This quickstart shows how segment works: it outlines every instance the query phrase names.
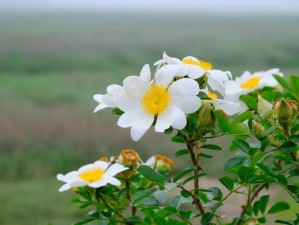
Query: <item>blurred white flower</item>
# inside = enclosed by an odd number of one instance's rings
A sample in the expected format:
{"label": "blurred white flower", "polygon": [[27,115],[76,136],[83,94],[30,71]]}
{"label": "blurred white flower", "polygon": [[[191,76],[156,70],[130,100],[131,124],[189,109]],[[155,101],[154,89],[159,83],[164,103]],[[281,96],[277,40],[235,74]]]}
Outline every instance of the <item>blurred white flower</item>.
{"label": "blurred white flower", "polygon": [[275,79],[273,75],[277,75],[282,76],[284,75],[279,71],[278,67],[267,71],[262,71],[256,72],[252,74],[250,72],[246,71],[239,77],[238,78],[237,76],[235,80],[230,80],[225,82],[225,95],[231,95],[238,96],[238,97],[242,95],[247,94],[257,89],[261,89],[266,86],[273,87],[277,86],[278,84],[277,80]]}
{"label": "blurred white flower", "polygon": [[188,56],[180,60],[176,58],[170,57],[164,52],[163,55],[163,59],[158,61],[153,65],[156,65],[158,69],[166,65],[170,65],[177,69],[177,74],[174,76],[184,76],[188,75],[192,79],[196,79],[201,77],[206,74],[207,76],[207,82],[211,89],[220,93],[224,95],[225,89],[224,82],[229,80],[231,77],[231,73],[228,71],[224,72],[220,70],[216,70],[212,69],[212,64],[198,59],[192,56]]}
{"label": "blurred white flower", "polygon": [[65,191],[71,189],[72,187],[76,187],[89,186],[94,188],[98,188],[110,184],[117,186],[121,185],[120,181],[114,177],[115,175],[128,169],[128,168],[118,163],[110,164],[106,162],[102,161],[97,161],[93,163],[83,166],[77,171],[73,171],[66,174],[67,175],[58,174],[57,177],[58,180],[66,183],[59,189],[59,192]]}
{"label": "blurred white flower", "polygon": [[144,72],[139,77],[135,76],[130,76],[125,79],[123,83],[123,88],[117,96],[118,107],[125,113],[120,116],[118,122],[118,126],[125,128],[131,127],[131,136],[134,141],[138,141],[152,125],[156,118],[155,129],[156,132],[163,132],[171,126],[176,129],[183,129],[186,125],[186,114],[192,113],[198,110],[201,104],[200,98],[196,96],[199,92],[199,87],[196,81],[188,78],[184,78],[173,82],[173,72],[177,72],[171,68],[165,67],[158,70],[154,81],[150,82],[150,70],[148,66],[146,70],[146,77]]}

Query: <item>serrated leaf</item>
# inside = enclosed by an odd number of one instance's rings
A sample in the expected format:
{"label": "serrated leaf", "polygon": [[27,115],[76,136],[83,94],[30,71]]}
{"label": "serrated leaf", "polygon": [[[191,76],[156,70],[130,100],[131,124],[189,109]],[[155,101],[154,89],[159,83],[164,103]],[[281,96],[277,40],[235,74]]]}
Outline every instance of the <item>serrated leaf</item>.
{"label": "serrated leaf", "polygon": [[254,175],[254,168],[252,167],[241,166],[240,168],[239,166],[239,170],[238,174],[241,182],[243,183],[247,183]]}
{"label": "serrated leaf", "polygon": [[224,170],[227,171],[228,171],[233,168],[238,166],[243,165],[244,161],[248,160],[247,159],[246,157],[238,156],[231,158],[226,162],[225,162],[224,166]]}
{"label": "serrated leaf", "polygon": [[234,119],[231,123],[241,123],[249,119],[250,118],[252,118],[253,114],[253,112],[247,111],[243,113],[242,113],[235,118]]}
{"label": "serrated leaf", "polygon": [[164,183],[166,179],[160,175],[157,174],[152,168],[148,166],[143,165],[141,166],[137,169],[140,174],[141,174],[148,179],[155,183],[160,185],[164,185]]}
{"label": "serrated leaf", "polygon": [[183,185],[190,181],[195,179],[198,178],[202,177],[203,176],[208,175],[205,173],[201,173],[194,175],[188,178],[183,181]]}
{"label": "serrated leaf", "polygon": [[201,225],[205,225],[209,224],[212,220],[214,216],[214,214],[210,212],[206,212],[208,213],[204,213],[202,216],[201,221]]}
{"label": "serrated leaf", "polygon": [[226,176],[223,177],[218,180],[227,188],[227,189],[231,191],[232,189],[233,191],[234,186],[234,182],[230,177]]}
{"label": "serrated leaf", "polygon": [[176,182],[183,177],[189,173],[195,170],[195,167],[193,166],[191,166],[187,168],[178,174],[173,178],[173,182]]}
{"label": "serrated leaf", "polygon": [[221,110],[216,110],[214,113],[218,123],[219,127],[221,131],[221,132],[226,133],[228,131],[229,125],[229,120],[227,115]]}
{"label": "serrated leaf", "polygon": [[223,148],[221,146],[213,144],[206,144],[200,147],[204,149],[214,150],[218,150],[219,151],[223,150]]}
{"label": "serrated leaf", "polygon": [[242,101],[250,108],[248,109],[257,109],[257,98],[254,97],[250,95],[243,95],[245,96],[241,96],[240,99]]}
{"label": "serrated leaf", "polygon": [[242,139],[239,139],[231,141],[236,145],[244,152],[249,155],[251,155],[251,151],[250,153],[251,148],[249,144],[243,140]]}
{"label": "serrated leaf", "polygon": [[190,152],[186,149],[181,149],[177,151],[176,150],[175,156],[177,157],[188,154]]}
{"label": "serrated leaf", "polygon": [[269,209],[268,214],[273,214],[283,211],[290,209],[290,207],[288,203],[284,202],[278,202],[275,204]]}
{"label": "serrated leaf", "polygon": [[297,147],[298,147],[295,143],[291,141],[286,141],[288,142],[283,143],[279,149],[282,152],[286,154],[290,153],[295,152],[297,151]]}
{"label": "serrated leaf", "polygon": [[264,195],[266,196],[262,196],[259,201],[259,209],[262,214],[264,214],[265,210],[266,212],[267,205],[269,201],[269,195]]}

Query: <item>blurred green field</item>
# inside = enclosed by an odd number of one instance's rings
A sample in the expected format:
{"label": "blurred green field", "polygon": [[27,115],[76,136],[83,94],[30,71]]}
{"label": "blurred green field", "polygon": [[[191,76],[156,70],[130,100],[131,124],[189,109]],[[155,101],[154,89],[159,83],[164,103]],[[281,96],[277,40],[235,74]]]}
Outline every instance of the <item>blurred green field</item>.
{"label": "blurred green field", "polygon": [[[140,152],[144,159],[155,153],[162,153],[174,158],[174,151],[177,146],[169,142],[169,136],[148,132],[139,143],[132,142],[129,135],[129,130],[116,128],[117,117],[110,114],[108,110],[95,114],[91,113],[96,105],[92,98],[94,93],[104,93],[106,86],[112,83],[121,83],[125,76],[139,73],[142,66],[147,63],[152,64],[162,56],[164,50],[170,55],[181,58],[187,55],[192,55],[212,62],[215,68],[231,71],[235,76],[246,70],[255,71],[278,67],[286,74],[299,74],[298,58],[299,54],[299,17],[291,16],[240,16],[145,14],[109,14],[105,13],[93,14],[46,14],[0,14],[0,155],[0,200],[5,203],[0,210],[0,224],[18,225],[45,224],[49,222],[56,224],[69,224],[75,221],[77,216],[75,207],[68,204],[71,194],[61,194],[56,192],[60,184],[54,177],[59,172],[64,173],[77,168],[104,155],[116,154],[123,148],[134,148]],[[219,172],[214,165],[223,165],[223,158],[227,157],[227,151],[213,158],[208,164],[203,161],[203,167],[218,176]],[[189,162],[177,161],[177,165],[184,166]]]}

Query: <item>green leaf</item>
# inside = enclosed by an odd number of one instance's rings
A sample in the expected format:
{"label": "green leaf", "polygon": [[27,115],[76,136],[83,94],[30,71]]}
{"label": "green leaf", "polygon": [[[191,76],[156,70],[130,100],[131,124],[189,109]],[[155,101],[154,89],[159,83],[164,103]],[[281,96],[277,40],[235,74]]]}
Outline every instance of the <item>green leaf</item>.
{"label": "green leaf", "polygon": [[136,206],[137,205],[147,205],[152,206],[159,205],[159,203],[155,198],[150,196],[151,197],[146,197],[135,203],[137,204],[133,204]]}
{"label": "green leaf", "polygon": [[238,174],[241,182],[243,183],[247,183],[254,175],[254,168],[252,167],[241,166],[240,168],[239,166],[239,172]]}
{"label": "green leaf", "polygon": [[183,177],[189,173],[195,170],[195,167],[193,166],[191,166],[187,168],[178,174],[173,178],[173,182],[176,182]]}
{"label": "green leaf", "polygon": [[289,91],[293,91],[292,90],[288,84],[285,80],[285,79],[278,75],[274,75],[275,78],[282,87]]}
{"label": "green leaf", "polygon": [[290,78],[291,87],[293,91],[295,94],[299,94],[299,77],[295,75],[291,75]]}
{"label": "green leaf", "polygon": [[224,166],[224,170],[227,171],[228,171],[233,168],[236,167],[241,166],[239,165],[243,165],[243,164],[247,159],[246,157],[238,156],[231,158],[226,162],[225,162]]}
{"label": "green leaf", "polygon": [[250,108],[248,109],[257,109],[257,98],[254,97],[250,95],[243,95],[245,96],[241,96],[240,99],[242,101]]}
{"label": "green leaf", "polygon": [[275,223],[277,223],[289,225],[294,225],[294,223],[292,222],[280,220],[275,220]]}
{"label": "green leaf", "polygon": [[141,166],[137,169],[139,173],[140,173],[145,177],[155,183],[160,185],[164,185],[165,179],[165,178],[157,174],[152,168],[148,166],[143,165]]}
{"label": "green leaf", "polygon": [[270,91],[263,91],[261,94],[262,98],[263,98],[271,103],[272,102],[276,99],[276,97],[274,93]]}
{"label": "green leaf", "polygon": [[214,150],[218,150],[219,151],[223,150],[223,148],[221,146],[213,144],[206,144],[200,147],[204,149]]}
{"label": "green leaf", "polygon": [[214,113],[218,123],[219,127],[221,131],[221,132],[226,133],[228,131],[229,125],[229,120],[227,115],[221,110],[216,110]]}
{"label": "green leaf", "polygon": [[248,143],[241,139],[239,139],[231,141],[236,145],[244,152],[247,154],[251,155],[250,151],[251,149],[250,145]]}
{"label": "green leaf", "polygon": [[138,191],[132,196],[132,204],[135,205],[135,203],[136,203],[142,199],[148,196],[149,196],[157,190],[154,188],[150,188],[152,189],[149,189]]}
{"label": "green leaf", "polygon": [[288,142],[283,143],[280,148],[280,151],[286,154],[290,153],[295,152],[297,151],[297,147],[298,147],[295,143],[291,141],[286,141]]}
{"label": "green leaf", "polygon": [[227,188],[227,189],[231,191],[232,189],[233,191],[234,186],[234,182],[230,177],[226,176],[223,177],[218,180]]}
{"label": "green leaf", "polygon": [[167,199],[168,193],[166,190],[162,190],[154,192],[153,197],[160,203],[165,203]]}
{"label": "green leaf", "polygon": [[183,181],[183,185],[190,181],[195,179],[198,178],[202,177],[203,176],[208,175],[205,173],[201,173],[194,175],[188,178]]}
{"label": "green leaf", "polygon": [[252,118],[253,114],[253,112],[247,111],[243,113],[242,113],[235,118],[234,119],[232,122],[233,123],[241,123],[249,119],[250,118]]}
{"label": "green leaf", "polygon": [[201,221],[201,225],[205,225],[209,224],[212,220],[214,216],[214,214],[210,212],[205,213],[203,214],[200,223]]}
{"label": "green leaf", "polygon": [[222,198],[222,194],[221,190],[217,187],[213,187],[209,188],[210,191],[210,195],[211,195],[214,197],[210,200],[215,200],[220,201]]}
{"label": "green leaf", "polygon": [[171,140],[172,142],[179,143],[185,143],[184,138],[181,136],[174,136]]}
{"label": "green leaf", "polygon": [[82,220],[74,224],[75,225],[83,225],[88,223],[96,219],[94,218],[88,218],[83,220]]}
{"label": "green leaf", "polygon": [[249,135],[249,130],[248,126],[242,123],[233,123],[231,124],[230,124],[229,128],[228,133],[234,135]]}
{"label": "green leaf", "polygon": [[259,209],[262,214],[264,214],[264,213],[266,210],[267,205],[269,201],[269,195],[264,195],[266,196],[262,196],[259,201]]}
{"label": "green leaf", "polygon": [[208,159],[213,158],[213,156],[208,154],[202,153],[202,152],[198,155],[205,158],[210,158]]}
{"label": "green leaf", "polygon": [[188,154],[189,153],[187,149],[181,149],[177,151],[176,150],[175,156],[177,157]]}
{"label": "green leaf", "polygon": [[288,203],[284,202],[278,202],[275,204],[269,209],[268,214],[273,214],[283,211],[290,209],[290,207]]}

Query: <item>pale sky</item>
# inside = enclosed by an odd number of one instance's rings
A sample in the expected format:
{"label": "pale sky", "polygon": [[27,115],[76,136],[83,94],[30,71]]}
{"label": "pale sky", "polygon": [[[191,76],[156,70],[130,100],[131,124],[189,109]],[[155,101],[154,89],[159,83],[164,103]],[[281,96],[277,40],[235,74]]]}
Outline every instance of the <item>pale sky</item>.
{"label": "pale sky", "polygon": [[226,14],[235,13],[239,14],[246,13],[273,14],[294,14],[299,15],[299,0],[146,0],[148,1],[140,0],[0,0],[0,11],[80,11],[87,11],[91,10],[100,11],[122,11],[157,12],[205,12],[222,13]]}

